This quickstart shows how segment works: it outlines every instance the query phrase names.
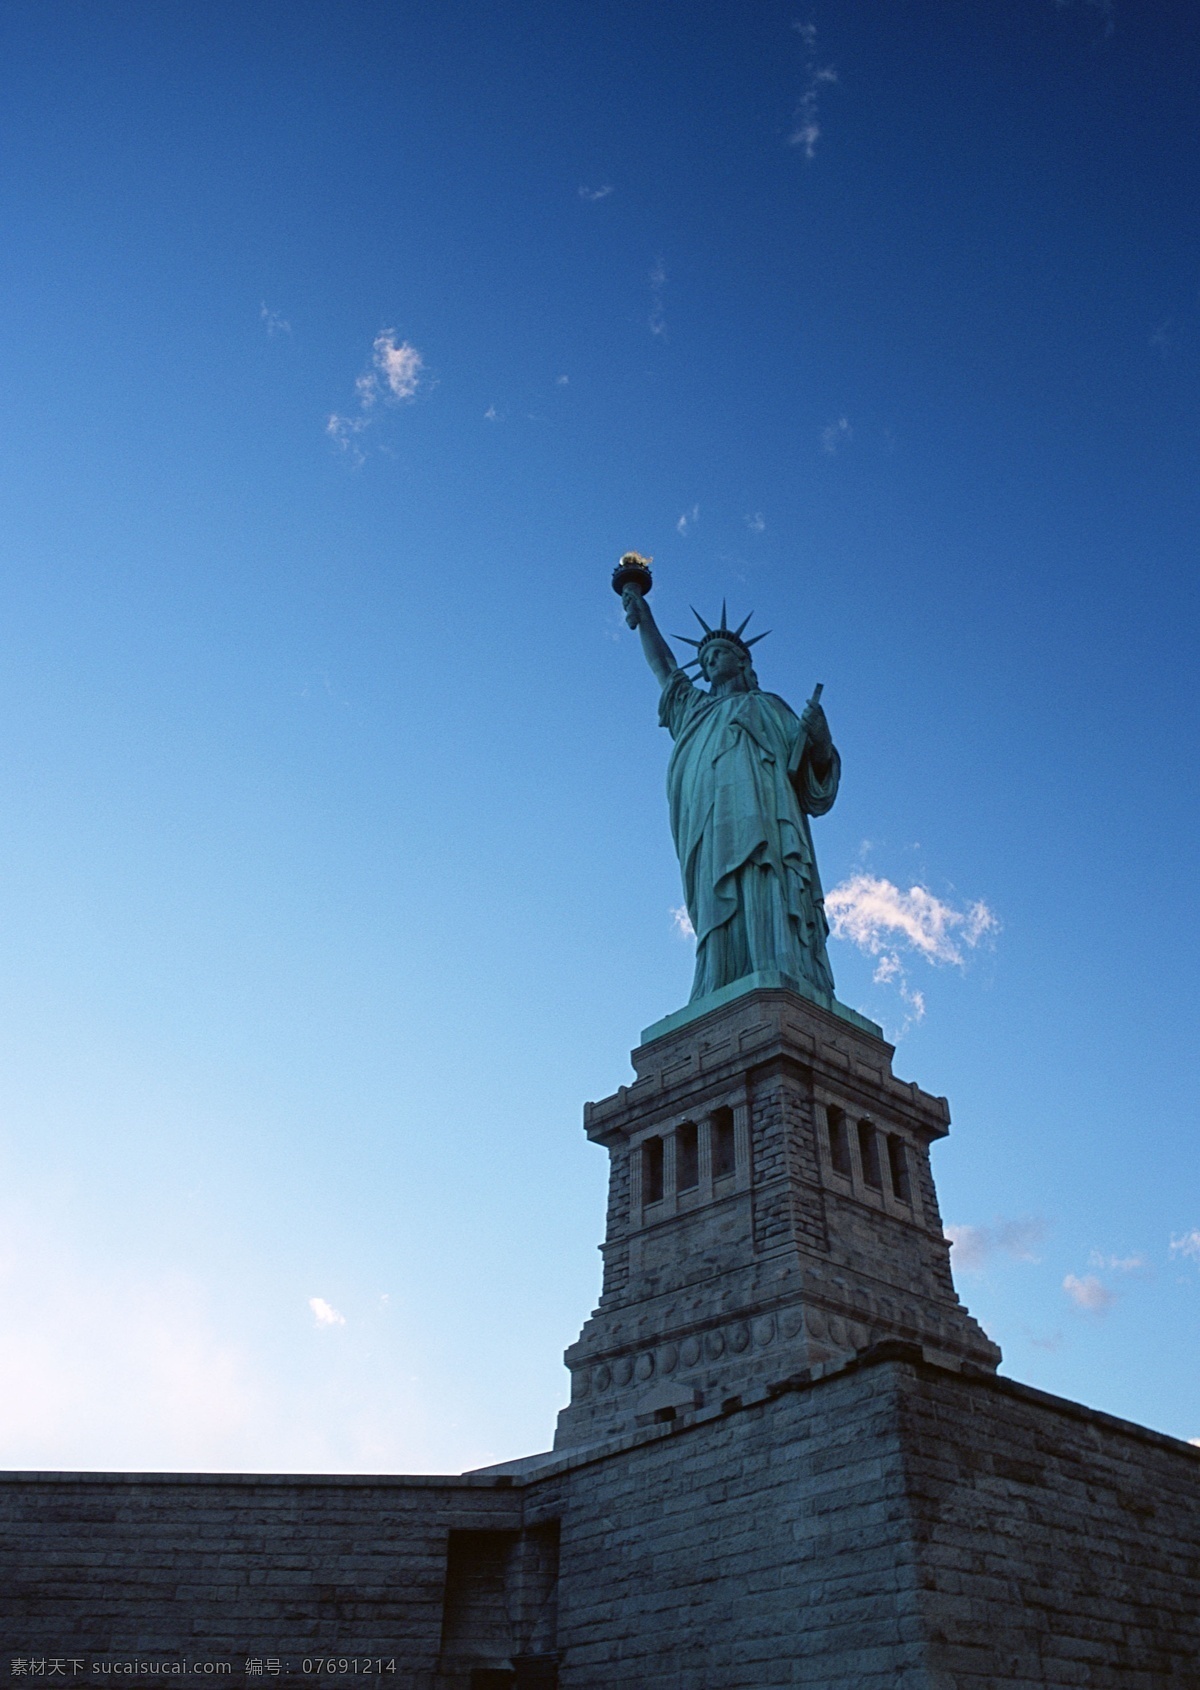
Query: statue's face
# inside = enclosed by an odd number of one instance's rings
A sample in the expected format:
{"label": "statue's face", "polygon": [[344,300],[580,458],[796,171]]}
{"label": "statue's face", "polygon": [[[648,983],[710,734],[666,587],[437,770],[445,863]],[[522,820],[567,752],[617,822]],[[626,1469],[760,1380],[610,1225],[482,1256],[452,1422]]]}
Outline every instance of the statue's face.
{"label": "statue's face", "polygon": [[706,679],[711,683],[719,683],[740,677],[743,671],[742,653],[731,643],[723,639],[712,641],[705,649],[702,660],[702,666]]}

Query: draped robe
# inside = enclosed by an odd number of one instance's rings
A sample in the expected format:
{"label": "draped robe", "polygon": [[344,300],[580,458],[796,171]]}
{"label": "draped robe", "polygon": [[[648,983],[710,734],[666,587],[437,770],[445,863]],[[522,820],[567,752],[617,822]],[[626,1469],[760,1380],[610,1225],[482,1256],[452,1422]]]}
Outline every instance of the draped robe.
{"label": "draped robe", "polygon": [[841,773],[836,749],[822,777],[813,769],[810,740],[798,717],[780,697],[757,690],[716,695],[697,688],[679,668],[666,680],[660,704],[660,721],[675,740],[667,775],[671,827],[681,867],[686,907],[696,935],[697,955],[691,1002],[758,970],[776,970],[801,980],[823,998],[832,999],[834,986],[826,951],[827,925],[808,817],[826,813],[834,803]]}

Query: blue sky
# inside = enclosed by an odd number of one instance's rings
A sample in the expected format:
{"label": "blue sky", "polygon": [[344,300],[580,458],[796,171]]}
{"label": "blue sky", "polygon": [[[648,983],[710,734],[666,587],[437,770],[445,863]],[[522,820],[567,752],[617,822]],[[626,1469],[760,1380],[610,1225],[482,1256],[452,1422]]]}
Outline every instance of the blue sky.
{"label": "blue sky", "polygon": [[1200,1436],[1200,1179],[1197,1166],[1196,645],[1200,292],[1195,104],[1200,48],[1186,4],[732,4],[64,3],[0,4],[0,441],[0,1348],[11,1385],[0,1413],[0,1465],[446,1470],[545,1448],[567,1383],[560,1359],[597,1295],[605,1158],[582,1138],[581,1104],[622,1084],[640,1029],[685,1001],[692,971],[666,817],[653,685],[606,578],[621,550],[653,552],[663,628],[685,631],[689,606],[756,611],[762,684],[800,704],[819,679],[845,768],[838,805],[815,829],[823,876],[848,914],[830,952],[840,994],[898,1038],[896,1071],[951,1099],[955,1127],[934,1161],[963,1296],[1003,1347],[1009,1374],[1182,1436]]}

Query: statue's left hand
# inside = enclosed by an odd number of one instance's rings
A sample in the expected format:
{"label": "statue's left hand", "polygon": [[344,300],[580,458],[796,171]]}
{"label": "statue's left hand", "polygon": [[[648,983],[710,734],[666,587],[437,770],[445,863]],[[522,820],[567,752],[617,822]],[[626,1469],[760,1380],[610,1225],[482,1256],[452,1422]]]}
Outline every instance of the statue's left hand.
{"label": "statue's left hand", "polygon": [[823,760],[827,760],[832,750],[832,739],[827,719],[822,704],[810,701],[803,712],[802,721],[811,749]]}

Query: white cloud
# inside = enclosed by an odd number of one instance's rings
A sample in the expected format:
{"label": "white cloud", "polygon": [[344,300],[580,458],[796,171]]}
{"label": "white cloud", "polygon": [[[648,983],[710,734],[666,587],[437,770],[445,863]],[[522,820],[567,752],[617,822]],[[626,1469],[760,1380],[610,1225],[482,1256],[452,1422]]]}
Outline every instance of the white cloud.
{"label": "white cloud", "polygon": [[1089,1266],[1102,1270],[1126,1273],[1134,1272],[1144,1269],[1147,1265],[1144,1255],[1136,1254],[1125,1257],[1106,1255],[1093,1249],[1089,1256]]}
{"label": "white cloud", "polygon": [[943,1232],[950,1242],[952,1247],[951,1259],[955,1267],[970,1272],[981,1271],[988,1257],[987,1229],[968,1225],[946,1224]]}
{"label": "white cloud", "polygon": [[999,930],[999,920],[983,901],[976,901],[959,911],[917,884],[904,892],[888,880],[860,872],[835,887],[826,897],[826,908],[833,936],[853,943],[868,954],[887,958],[879,974],[884,980],[893,976],[900,965],[894,951],[897,941],[920,954],[931,963],[965,964],[963,946],[974,949],[985,937]]}
{"label": "white cloud", "polygon": [[1103,1284],[1095,1275],[1087,1275],[1082,1278],[1067,1273],[1063,1281],[1063,1289],[1077,1307],[1093,1313],[1103,1313],[1117,1301],[1117,1295]]}
{"label": "white cloud", "polygon": [[899,956],[892,952],[880,956],[872,976],[873,982],[877,984],[894,984],[901,998],[909,1007],[911,1014],[906,1025],[918,1022],[924,1018],[926,1007],[925,995],[918,989],[911,987]]}
{"label": "white cloud", "polygon": [[1038,1216],[1010,1220],[999,1219],[990,1226],[948,1225],[944,1228],[945,1235],[952,1243],[952,1265],[957,1271],[981,1272],[998,1253],[1022,1262],[1035,1263],[1039,1260],[1037,1249],[1044,1240],[1048,1224]]}
{"label": "white cloud", "polygon": [[747,527],[752,533],[761,534],[766,528],[765,520],[761,512],[756,512],[752,514],[747,514],[744,519]]}
{"label": "white cloud", "polygon": [[661,258],[656,261],[649,275],[651,290],[652,305],[648,323],[651,333],[657,336],[665,336],[666,330],[663,295],[667,278],[665,266]]}
{"label": "white cloud", "polygon": [[345,416],[334,412],[329,418],[326,425],[326,433],[339,447],[351,453],[357,461],[362,462],[362,454],[356,443],[356,437],[367,425],[368,419],[364,417]]}
{"label": "white cloud", "polygon": [[685,906],[676,907],[672,907],[670,912],[677,935],[683,938],[695,939],[695,931]]}
{"label": "white cloud", "polygon": [[597,188],[591,188],[581,184],[578,189],[578,194],[580,198],[589,203],[595,203],[608,197],[615,191],[612,184],[606,183]]}
{"label": "white cloud", "polygon": [[1172,1255],[1180,1255],[1200,1263],[1200,1229],[1194,1228],[1177,1238],[1172,1237],[1169,1248]]}
{"label": "white cloud", "polygon": [[308,1305],[313,1314],[315,1322],[318,1327],[327,1327],[345,1325],[345,1317],[324,1299],[319,1297],[309,1297]]}
{"label": "white cloud", "polygon": [[555,385],[560,386],[564,386],[569,385],[569,375],[564,374],[557,377]]}
{"label": "white cloud", "polygon": [[853,428],[844,414],[821,430],[822,450],[829,455],[836,455],[841,446],[848,443],[853,437]]}
{"label": "white cloud", "polygon": [[392,397],[399,401],[413,398],[420,381],[423,364],[422,355],[407,341],[396,344],[396,330],[386,330],[377,335],[373,349],[375,366],[382,375]]}
{"label": "white cloud", "polygon": [[494,421],[498,420],[498,413],[494,404],[488,407],[484,414],[485,420]]}
{"label": "white cloud", "polygon": [[677,532],[682,536],[686,536],[690,529],[699,520],[700,508],[697,503],[690,510],[682,513],[676,524]]}
{"label": "white cloud", "polygon": [[821,134],[818,111],[820,94],[824,88],[837,82],[837,74],[833,67],[819,65],[816,56],[817,31],[815,25],[810,23],[795,23],[793,27],[803,43],[805,55],[803,87],[793,115],[793,125],[788,137],[789,145],[803,149],[806,158],[811,161],[815,157],[816,147]]}
{"label": "white cloud", "polygon": [[999,930],[999,920],[983,901],[976,901],[960,911],[920,886],[912,886],[906,893],[885,879],[861,871],[832,889],[825,901],[832,937],[854,943],[860,950],[878,959],[873,975],[874,983],[894,986],[911,1011],[908,1024],[922,1019],[926,1008],[923,994],[911,986],[900,953],[901,948],[919,953],[928,963],[965,966],[965,953]]}
{"label": "white cloud", "polygon": [[357,443],[358,438],[373,420],[376,405],[381,398],[391,404],[413,400],[421,382],[424,363],[422,356],[407,340],[397,343],[395,329],[381,330],[373,342],[371,362],[368,368],[355,379],[355,393],[358,409],[356,413],[347,414],[333,413],[328,420],[325,432],[344,450],[351,451],[358,462],[362,462],[362,453]]}
{"label": "white cloud", "polygon": [[263,302],[260,309],[260,318],[264,324],[269,337],[279,333],[291,333],[291,324],[279,313],[271,309]]}

